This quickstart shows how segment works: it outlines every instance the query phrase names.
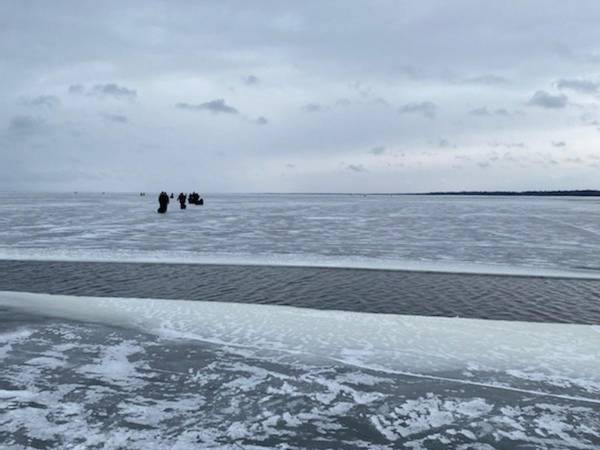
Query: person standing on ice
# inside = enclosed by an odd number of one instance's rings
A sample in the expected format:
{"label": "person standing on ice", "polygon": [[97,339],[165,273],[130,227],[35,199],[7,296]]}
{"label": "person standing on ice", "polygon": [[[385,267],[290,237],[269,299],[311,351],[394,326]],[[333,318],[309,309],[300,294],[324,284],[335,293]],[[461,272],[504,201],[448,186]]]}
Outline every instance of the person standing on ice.
{"label": "person standing on ice", "polygon": [[186,196],[184,193],[180,193],[178,197],[178,200],[180,204],[180,209],[186,209]]}
{"label": "person standing on ice", "polygon": [[162,191],[158,197],[159,205],[157,212],[163,214],[167,212],[167,208],[169,203],[169,198],[168,194],[164,191]]}

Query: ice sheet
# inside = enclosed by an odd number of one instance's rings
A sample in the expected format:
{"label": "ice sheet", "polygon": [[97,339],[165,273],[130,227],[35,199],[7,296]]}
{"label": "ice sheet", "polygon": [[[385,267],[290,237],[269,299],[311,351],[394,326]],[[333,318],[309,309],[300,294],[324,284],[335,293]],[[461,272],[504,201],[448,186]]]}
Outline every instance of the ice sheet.
{"label": "ice sheet", "polygon": [[182,262],[298,265],[548,275],[600,276],[600,210],[596,199],[564,198],[508,198],[322,195],[210,195],[204,207],[191,207],[184,211],[172,207],[165,216],[156,214],[156,198],[130,194],[18,194],[0,193],[0,258],[66,259],[79,260]]}
{"label": "ice sheet", "polygon": [[[310,359],[324,359],[331,363],[378,371],[509,390],[536,395],[573,399],[600,404],[600,326],[549,324],[408,316],[313,310],[289,307],[175,300],[80,297],[8,292],[0,292],[0,305],[58,317],[123,325],[154,333],[164,338],[196,340],[216,344],[256,350],[273,351]],[[525,383],[517,387],[510,384],[469,377],[471,372],[500,374],[508,380],[518,379]],[[549,390],[528,389],[527,382],[542,382]],[[462,379],[448,378],[444,373],[465,373]],[[111,362],[122,368],[123,361],[108,357]]]}
{"label": "ice sheet", "polygon": [[163,300],[49,296],[0,292],[0,346],[5,350],[0,368],[0,442],[9,449],[28,449],[31,443],[46,448],[161,449],[223,448],[414,448],[511,449],[515,448],[596,449],[600,443],[600,419],[597,340],[598,327],[487,321],[315,311],[284,307]]}

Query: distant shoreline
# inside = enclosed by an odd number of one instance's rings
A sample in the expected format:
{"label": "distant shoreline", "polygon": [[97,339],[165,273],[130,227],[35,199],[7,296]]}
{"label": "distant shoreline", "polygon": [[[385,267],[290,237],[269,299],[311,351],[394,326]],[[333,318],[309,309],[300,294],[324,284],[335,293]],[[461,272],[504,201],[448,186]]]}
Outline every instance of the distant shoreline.
{"label": "distant shoreline", "polygon": [[332,195],[355,196],[537,196],[548,197],[552,196],[573,197],[600,197],[600,190],[555,190],[543,191],[538,191],[445,191],[423,192],[415,192],[411,193],[405,192],[350,192],[346,193],[340,192],[325,192],[321,193],[315,192],[299,192],[279,193],[275,192],[255,193],[245,193],[248,195],[311,195],[322,196]]}
{"label": "distant shoreline", "polygon": [[477,196],[554,196],[577,197],[600,197],[600,190],[556,190],[552,191],[461,191],[439,192],[433,192],[414,194],[415,195],[454,195]]}

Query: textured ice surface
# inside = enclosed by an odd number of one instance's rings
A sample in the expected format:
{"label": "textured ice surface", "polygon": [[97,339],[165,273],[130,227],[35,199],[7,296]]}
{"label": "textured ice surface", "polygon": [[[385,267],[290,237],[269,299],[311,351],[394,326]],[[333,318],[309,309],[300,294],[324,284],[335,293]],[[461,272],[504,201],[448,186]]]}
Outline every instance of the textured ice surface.
{"label": "textured ice surface", "polygon": [[598,327],[348,313],[269,306],[163,300],[74,297],[1,292],[0,348],[4,348],[0,368],[0,441],[10,448],[140,448],[398,448],[597,448],[600,442],[600,333]]}
{"label": "textured ice surface", "polygon": [[210,195],[204,207],[190,207],[184,211],[172,207],[165,216],[156,214],[156,199],[151,196],[141,197],[134,194],[4,194],[0,195],[0,258],[12,258],[186,262],[367,267],[498,273],[555,274],[568,273],[600,277],[600,209],[596,198],[506,198],[395,196],[300,195]]}
{"label": "textured ice surface", "polygon": [[[519,389],[531,382],[543,381],[550,387],[549,394],[562,395],[559,388],[567,386],[582,392],[600,393],[600,326],[550,324],[359,313],[336,311],[322,311],[291,307],[177,300],[136,299],[60,296],[28,293],[0,292],[0,304],[33,312],[83,321],[97,321],[130,326],[168,338],[181,338],[257,350],[276,351],[381,371],[434,377],[443,372],[454,371],[498,372],[504,380],[517,379],[524,382]],[[111,366],[110,372],[117,374],[127,362],[108,354],[103,367]],[[463,383],[489,383],[485,380],[463,379]],[[495,379],[488,382],[500,387],[506,384]],[[586,398],[600,405],[592,396]]]}

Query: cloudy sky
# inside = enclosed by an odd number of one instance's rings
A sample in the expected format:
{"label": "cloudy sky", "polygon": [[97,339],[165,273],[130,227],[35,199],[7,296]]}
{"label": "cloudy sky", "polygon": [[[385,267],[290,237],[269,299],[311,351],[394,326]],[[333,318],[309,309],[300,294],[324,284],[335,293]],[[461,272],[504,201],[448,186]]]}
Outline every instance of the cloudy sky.
{"label": "cloudy sky", "polygon": [[0,5],[0,190],[184,191],[194,189],[204,192],[404,192],[471,189],[559,189],[600,188],[600,1],[312,1],[116,2],[4,0]]}

